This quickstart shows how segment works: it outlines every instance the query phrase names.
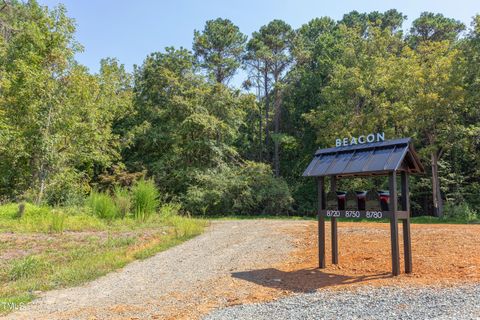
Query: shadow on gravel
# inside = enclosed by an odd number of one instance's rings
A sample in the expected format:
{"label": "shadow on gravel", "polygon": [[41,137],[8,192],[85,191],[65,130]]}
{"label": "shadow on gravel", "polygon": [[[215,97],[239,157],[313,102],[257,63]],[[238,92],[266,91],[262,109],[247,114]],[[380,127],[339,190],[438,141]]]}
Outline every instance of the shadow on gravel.
{"label": "shadow on gravel", "polygon": [[383,273],[365,276],[346,276],[324,272],[318,269],[304,269],[288,272],[272,268],[232,273],[232,277],[252,282],[264,286],[278,289],[304,293],[313,292],[321,288],[332,286],[352,284],[370,280],[387,278],[392,277],[390,273]]}

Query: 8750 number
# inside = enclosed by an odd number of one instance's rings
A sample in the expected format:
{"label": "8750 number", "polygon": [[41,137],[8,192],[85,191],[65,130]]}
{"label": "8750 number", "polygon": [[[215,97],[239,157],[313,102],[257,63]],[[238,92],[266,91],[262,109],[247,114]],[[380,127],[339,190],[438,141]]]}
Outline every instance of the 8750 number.
{"label": "8750 number", "polygon": [[345,211],[345,217],[348,218],[360,218],[360,212],[358,211]]}

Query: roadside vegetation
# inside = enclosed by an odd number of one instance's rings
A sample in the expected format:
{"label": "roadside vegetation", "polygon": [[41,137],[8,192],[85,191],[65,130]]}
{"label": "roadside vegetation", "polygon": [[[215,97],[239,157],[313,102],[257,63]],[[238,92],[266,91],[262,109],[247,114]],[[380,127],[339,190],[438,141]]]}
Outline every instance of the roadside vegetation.
{"label": "roadside vegetation", "polygon": [[158,191],[151,180],[140,180],[130,188],[116,189],[112,193],[93,191],[82,206],[61,207],[41,206],[28,203],[8,203],[0,206],[0,312],[8,312],[31,300],[42,291],[77,285],[96,278],[121,267],[136,259],[143,259],[180,243],[201,233],[206,225],[206,220],[194,219],[180,214],[181,206],[174,203],[161,203]]}
{"label": "roadside vegetation", "polygon": [[[86,196],[102,221],[114,220],[130,212],[139,220],[148,220],[151,203],[139,208],[125,199],[119,186],[127,186],[140,175],[153,179],[166,201],[178,202],[193,215],[252,214],[315,215],[316,188],[315,181],[301,176],[316,149],[334,146],[335,139],[382,131],[387,139],[411,136],[428,174],[411,178],[412,210],[415,215],[446,215],[453,206],[460,216],[480,208],[480,112],[480,16],[473,12],[470,26],[442,14],[424,12],[413,18],[393,9],[382,12],[346,12],[338,21],[328,17],[316,17],[295,29],[285,21],[274,19],[247,36],[234,22],[221,17],[206,21],[202,30],[192,30],[192,49],[168,47],[151,53],[131,72],[114,57],[100,60],[98,71],[93,72],[74,59],[83,48],[76,40],[76,25],[64,6],[46,7],[35,1],[0,1],[0,76],[0,202],[32,202],[40,206],[82,206]],[[372,186],[360,181],[351,181],[342,186],[343,190],[369,190]],[[53,214],[51,228],[59,228],[73,219]],[[114,197],[108,198],[100,193],[107,190]],[[119,211],[110,210],[112,201]]]}

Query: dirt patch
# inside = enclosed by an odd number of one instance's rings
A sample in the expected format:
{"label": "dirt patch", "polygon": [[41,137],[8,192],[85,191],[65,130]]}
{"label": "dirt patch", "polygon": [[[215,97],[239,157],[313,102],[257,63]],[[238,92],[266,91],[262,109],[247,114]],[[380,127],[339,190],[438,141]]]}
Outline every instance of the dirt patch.
{"label": "dirt patch", "polygon": [[390,233],[389,224],[369,223],[339,222],[338,230],[339,238],[339,265],[331,265],[330,224],[327,223],[326,233],[327,247],[326,251],[327,265],[326,269],[318,269],[317,224],[311,222],[301,236],[298,248],[293,254],[294,258],[275,268],[256,270],[234,276],[290,292],[310,292],[327,287],[345,288],[360,285],[409,285],[453,285],[463,283],[480,282],[480,225],[411,225],[413,261],[413,274],[403,273],[403,240],[400,233],[400,246],[402,275],[393,278],[390,273],[391,265]]}

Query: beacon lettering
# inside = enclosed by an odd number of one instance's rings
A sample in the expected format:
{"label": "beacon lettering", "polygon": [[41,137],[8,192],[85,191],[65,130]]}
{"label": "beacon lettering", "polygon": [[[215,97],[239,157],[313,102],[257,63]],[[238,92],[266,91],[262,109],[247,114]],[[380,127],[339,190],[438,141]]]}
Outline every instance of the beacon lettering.
{"label": "beacon lettering", "polygon": [[367,135],[361,135],[357,137],[345,138],[341,139],[337,138],[335,143],[336,147],[346,146],[353,145],[369,143],[376,142],[381,142],[385,140],[385,136],[384,132],[380,132],[382,133],[371,133]]}

